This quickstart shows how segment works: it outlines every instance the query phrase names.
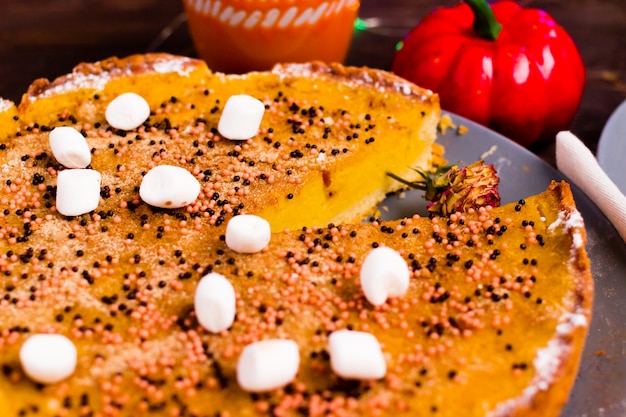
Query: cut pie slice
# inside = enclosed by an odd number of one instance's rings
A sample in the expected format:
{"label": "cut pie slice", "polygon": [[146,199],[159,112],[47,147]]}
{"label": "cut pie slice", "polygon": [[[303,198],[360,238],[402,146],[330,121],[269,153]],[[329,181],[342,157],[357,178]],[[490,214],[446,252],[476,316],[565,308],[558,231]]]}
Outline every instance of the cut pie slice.
{"label": "cut pie slice", "polygon": [[[204,214],[210,213],[213,223],[221,223],[232,212],[258,213],[270,221],[273,230],[359,219],[367,215],[386,194],[402,186],[386,175],[387,170],[415,178],[414,167],[428,168],[433,161],[433,144],[440,113],[438,96],[384,71],[318,63],[278,65],[272,71],[238,75],[212,74],[200,60],[157,54],[107,60],[94,64],[81,64],[71,74],[51,82],[39,80],[34,83],[17,108],[7,101],[0,115],[0,140],[7,146],[0,154],[0,163],[16,163],[26,168],[21,179],[30,183],[34,171],[47,178],[46,163],[56,164],[49,151],[47,131],[56,126],[70,125],[85,133],[93,154],[92,168],[104,174],[103,185],[110,191],[101,207],[118,206],[122,201],[133,202],[143,173],[152,166],[166,164],[182,166],[194,174],[205,185],[196,207]],[[249,95],[262,101],[266,108],[258,135],[247,141],[232,141],[223,138],[217,130],[223,107],[231,95]],[[107,105],[121,93],[135,92],[149,102],[152,114],[138,131],[123,131],[109,127],[104,116]],[[8,172],[5,179],[19,178],[20,174]]]}

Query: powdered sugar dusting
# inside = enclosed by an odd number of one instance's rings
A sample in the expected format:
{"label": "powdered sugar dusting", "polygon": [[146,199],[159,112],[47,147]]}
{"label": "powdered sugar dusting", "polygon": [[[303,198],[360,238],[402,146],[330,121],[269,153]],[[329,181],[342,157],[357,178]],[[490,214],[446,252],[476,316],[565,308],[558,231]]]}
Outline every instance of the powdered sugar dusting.
{"label": "powdered sugar dusting", "polygon": [[571,346],[568,342],[569,337],[576,327],[582,327],[587,326],[588,322],[587,318],[584,314],[568,312],[562,315],[556,328],[556,336],[550,340],[547,346],[537,350],[533,363],[536,373],[530,385],[525,389],[520,397],[500,403],[496,408],[489,416],[494,417],[511,415],[514,410],[520,405],[530,405],[538,392],[548,390],[550,386],[559,376],[559,370],[565,358],[569,356],[571,350]]}
{"label": "powdered sugar dusting", "polygon": [[564,231],[568,231],[572,228],[580,228],[584,227],[584,221],[579,211],[575,209],[569,212],[562,211],[558,213],[558,219],[549,226],[549,230],[552,230],[560,226],[564,227]]}
{"label": "powdered sugar dusting", "polygon": [[559,339],[552,339],[546,347],[537,351],[533,364],[537,372],[535,379],[530,387],[526,389],[524,393],[529,392],[534,396],[534,395],[537,390],[544,391],[548,389],[550,383],[556,375],[559,369],[560,361],[559,355],[563,350],[563,346]]}
{"label": "powdered sugar dusting", "polygon": [[14,104],[12,101],[4,99],[0,99],[0,112],[4,112],[8,110],[14,106]]}
{"label": "powdered sugar dusting", "polygon": [[582,327],[587,326],[588,322],[587,318],[584,314],[578,313],[569,313],[563,316],[566,318],[560,322],[556,329],[558,335],[567,335],[571,333],[575,327]]}
{"label": "powdered sugar dusting", "polygon": [[562,228],[563,233],[567,233],[573,229],[575,230],[572,233],[574,249],[580,249],[584,244],[584,240],[580,232],[584,227],[584,221],[582,215],[578,210],[575,209],[569,212],[563,211],[559,212],[558,217],[553,223],[549,225],[548,230],[553,231],[558,228]]}
{"label": "powdered sugar dusting", "polygon": [[[115,77],[120,77],[134,74],[131,68],[114,68],[108,71],[103,71],[96,74],[92,73],[74,72],[70,74],[57,84],[53,82],[41,92],[34,95],[29,95],[29,99],[35,100],[82,89],[87,89],[102,90],[111,79]],[[164,59],[160,59],[146,65],[148,69],[161,74],[170,73],[176,73],[182,76],[187,76],[194,69],[193,65],[187,65],[190,60],[184,57],[169,57]]]}
{"label": "powdered sugar dusting", "polygon": [[574,233],[573,236],[573,242],[575,247],[578,248],[582,247],[584,245],[584,241],[581,234],[579,233]]}
{"label": "powdered sugar dusting", "polygon": [[101,90],[109,81],[111,77],[110,73],[104,72],[100,74],[93,74],[73,73],[62,83],[52,86],[36,96],[30,95],[29,98],[35,100],[39,98],[43,98],[78,90],[79,89],[92,89]]}
{"label": "powdered sugar dusting", "polygon": [[311,69],[311,65],[306,63],[300,63],[302,64],[295,63],[291,63],[293,64],[289,64],[288,71],[286,72],[281,70],[279,73],[281,81],[286,78],[291,76],[294,74],[298,74],[304,77],[310,77],[312,74]]}
{"label": "powdered sugar dusting", "polygon": [[413,90],[410,84],[406,83],[400,85],[400,88],[403,94],[408,95],[410,95],[411,94]]}
{"label": "powdered sugar dusting", "polygon": [[153,68],[156,72],[161,73],[168,73],[175,72],[182,76],[187,76],[191,71],[193,67],[186,65],[189,60],[185,58],[171,58],[158,61],[153,64]]}
{"label": "powdered sugar dusting", "polygon": [[566,342],[568,336],[574,331],[575,327],[586,326],[587,322],[586,316],[580,313],[567,313],[562,315],[556,328],[557,336],[550,341],[547,347],[538,350],[535,357],[533,364],[537,372],[530,387],[525,390],[546,390],[551,382],[557,377],[562,358],[568,354],[571,349],[571,345]]}

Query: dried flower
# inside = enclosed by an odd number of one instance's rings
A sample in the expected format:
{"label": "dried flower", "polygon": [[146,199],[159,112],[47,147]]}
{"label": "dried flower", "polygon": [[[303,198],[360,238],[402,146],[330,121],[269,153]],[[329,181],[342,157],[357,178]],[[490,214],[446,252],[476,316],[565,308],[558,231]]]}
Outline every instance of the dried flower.
{"label": "dried flower", "polygon": [[500,196],[498,190],[499,178],[495,169],[492,164],[486,165],[482,159],[460,169],[457,165],[441,166],[433,172],[427,173],[418,169],[414,169],[423,179],[413,182],[407,181],[391,173],[387,175],[410,187],[425,191],[424,198],[431,202],[426,206],[429,212],[447,216],[455,212],[463,212],[471,208],[477,208],[488,205],[495,207],[500,206]]}

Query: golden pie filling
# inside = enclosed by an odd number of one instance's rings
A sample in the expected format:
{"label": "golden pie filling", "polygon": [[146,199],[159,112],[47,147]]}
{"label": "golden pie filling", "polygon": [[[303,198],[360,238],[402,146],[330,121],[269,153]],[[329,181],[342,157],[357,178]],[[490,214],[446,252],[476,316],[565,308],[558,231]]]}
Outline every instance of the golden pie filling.
{"label": "golden pie filling", "polygon": [[[269,72],[235,76],[209,73],[199,61],[164,55],[147,55],[80,65],[73,73],[52,82],[36,81],[17,108],[5,101],[0,116],[1,197],[0,228],[0,413],[4,416],[68,416],[445,415],[556,415],[566,399],[575,375],[590,316],[592,285],[585,249],[585,229],[567,185],[553,183],[545,193],[508,206],[456,214],[446,218],[411,218],[388,223],[358,224],[397,183],[390,182],[385,171],[408,175],[417,163],[429,167],[439,110],[436,96],[382,71],[316,64],[282,65]],[[92,154],[88,168],[102,174],[98,207],[82,215],[64,216],[56,210],[58,174],[66,170],[51,154],[48,134],[55,126],[73,126],[84,135]],[[245,347],[269,338],[296,341],[299,358],[296,377],[278,388],[254,393],[238,385],[237,362]],[[364,380],[338,377],[331,362],[328,336],[339,330],[367,332],[378,340],[386,366],[385,377]],[[76,365],[71,375],[55,383],[40,383],[27,375],[19,353],[26,340],[37,334],[63,334],[76,348]],[[360,285],[360,268],[372,248],[391,247],[405,260],[409,273],[408,290],[375,307],[367,300]],[[186,168],[200,184],[198,199],[180,209],[158,208],[147,204],[138,196],[143,176],[160,164]],[[232,326],[213,334],[198,323],[193,298],[200,279],[211,272],[224,275],[234,288],[236,312]],[[257,136],[240,142],[223,138],[217,128],[224,105],[232,94],[247,94],[264,102],[264,114]],[[256,214],[268,220],[274,233],[266,247],[257,253],[237,253],[225,243],[228,220],[239,214]],[[110,126],[104,116],[107,103],[131,90],[148,101],[152,114],[139,128],[123,131]]]}

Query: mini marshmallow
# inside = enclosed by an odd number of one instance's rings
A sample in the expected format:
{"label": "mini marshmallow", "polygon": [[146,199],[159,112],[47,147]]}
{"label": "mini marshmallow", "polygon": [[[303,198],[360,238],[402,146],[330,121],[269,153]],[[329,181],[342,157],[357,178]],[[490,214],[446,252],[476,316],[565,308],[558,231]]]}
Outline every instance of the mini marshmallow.
{"label": "mini marshmallow", "polygon": [[29,337],[22,345],[19,354],[22,367],[27,376],[36,382],[46,384],[53,384],[62,381],[72,375],[75,370],[77,362],[77,350],[74,344],[67,337],[57,334],[36,334]]}
{"label": "mini marshmallow", "polygon": [[107,122],[114,128],[125,130],[131,130],[140,126],[146,121],[150,114],[150,108],[148,102],[141,96],[135,93],[130,92],[121,94],[111,101],[106,108],[105,115]]}
{"label": "mini marshmallow", "polygon": [[76,216],[84,214],[96,209],[99,203],[100,193],[101,176],[99,172],[89,169],[68,169],[58,172],[57,183],[56,208],[58,212],[66,216]]}
{"label": "mini marshmallow", "polygon": [[271,236],[271,229],[268,221],[258,216],[241,214],[234,217],[228,222],[225,234],[225,241],[228,247],[233,250],[240,253],[252,253],[260,251],[269,243]]}
{"label": "mini marshmallow", "polygon": [[270,339],[252,343],[244,348],[238,361],[236,369],[238,383],[242,389],[251,392],[261,392],[273,390],[284,386],[293,381],[298,371],[300,361],[299,348],[295,341],[284,339]]}
{"label": "mini marshmallow", "polygon": [[388,297],[396,297],[404,295],[408,289],[410,277],[410,271],[406,262],[398,252],[388,247],[378,247],[370,252],[366,257],[362,265],[360,272],[360,280],[361,286],[367,300],[372,304],[376,306],[382,305],[386,301]]}
{"label": "mini marshmallow", "polygon": [[244,94],[230,96],[225,105],[218,124],[218,131],[224,137],[233,140],[246,140],[251,138],[257,134],[262,120],[265,109],[263,102],[251,96]]}
{"label": "mini marshmallow", "polygon": [[140,187],[139,193],[142,200],[148,204],[156,207],[165,208],[178,208],[186,206],[194,202],[197,198],[201,190],[201,186],[198,180],[188,171],[182,167],[167,165],[161,165],[153,168],[144,175]]}
{"label": "mini marshmallow", "polygon": [[369,380],[383,378],[386,373],[386,363],[379,343],[375,336],[367,332],[344,330],[339,330],[331,333],[328,339],[328,345],[331,368],[338,376],[347,379]]}
{"label": "mini marshmallow", "polygon": [[232,285],[223,275],[216,273],[209,273],[198,282],[195,293],[194,302],[195,314],[200,325],[209,331],[214,333],[218,333],[231,327],[234,321],[236,310],[236,300],[235,291]]}
{"label": "mini marshmallow", "polygon": [[55,158],[59,163],[68,168],[86,168],[91,162],[91,154],[90,149],[84,137],[79,131],[72,127],[68,126],[53,128],[49,135],[49,143],[53,154]]}

